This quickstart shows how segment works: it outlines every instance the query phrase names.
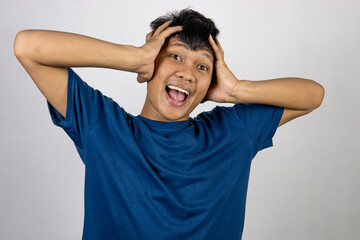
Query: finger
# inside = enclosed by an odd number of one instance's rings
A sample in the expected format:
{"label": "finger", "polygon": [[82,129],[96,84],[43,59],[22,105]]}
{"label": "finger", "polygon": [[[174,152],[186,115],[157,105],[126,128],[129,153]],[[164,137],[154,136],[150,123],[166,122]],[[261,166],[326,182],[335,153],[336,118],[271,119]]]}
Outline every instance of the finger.
{"label": "finger", "polygon": [[159,34],[169,26],[173,20],[170,20],[166,22],[157,28],[154,33],[155,36]]}
{"label": "finger", "polygon": [[183,27],[181,26],[175,26],[173,27],[169,27],[160,34],[162,37],[166,38],[172,35],[172,34],[177,32],[182,31]]}
{"label": "finger", "polygon": [[209,37],[209,41],[212,47],[215,54],[216,59],[223,59],[223,57],[221,51],[219,47],[215,42],[211,35]]}
{"label": "finger", "polygon": [[147,41],[153,36],[154,32],[155,31],[153,31],[149,32],[146,36],[146,41]]}
{"label": "finger", "polygon": [[220,50],[223,58],[224,58],[224,51],[218,39],[216,42],[218,47],[219,47]]}

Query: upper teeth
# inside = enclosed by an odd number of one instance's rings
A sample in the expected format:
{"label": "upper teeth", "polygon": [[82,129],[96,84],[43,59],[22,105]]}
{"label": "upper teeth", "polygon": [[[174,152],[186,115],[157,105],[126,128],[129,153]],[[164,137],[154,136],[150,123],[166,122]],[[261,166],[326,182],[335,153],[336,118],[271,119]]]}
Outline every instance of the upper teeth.
{"label": "upper teeth", "polygon": [[189,92],[187,90],[183,89],[180,88],[172,85],[167,86],[171,89],[173,89],[184,93],[188,95],[189,95]]}

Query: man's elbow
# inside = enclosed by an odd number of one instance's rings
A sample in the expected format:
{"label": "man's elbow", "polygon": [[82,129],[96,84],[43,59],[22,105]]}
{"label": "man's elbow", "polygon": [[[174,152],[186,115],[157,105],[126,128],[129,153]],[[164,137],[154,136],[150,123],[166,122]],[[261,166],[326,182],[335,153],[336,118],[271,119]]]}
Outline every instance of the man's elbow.
{"label": "man's elbow", "polygon": [[323,86],[318,83],[317,82],[317,86],[313,97],[313,109],[319,108],[322,103],[324,98],[325,92],[325,90]]}
{"label": "man's elbow", "polygon": [[34,35],[33,30],[23,30],[19,32],[18,32],[14,39],[13,46],[13,50],[15,55],[19,60],[25,58],[29,58],[33,48],[34,48],[34,43],[36,43],[36,39],[34,39]]}
{"label": "man's elbow", "polygon": [[26,35],[25,31],[19,31],[15,37],[14,41],[13,46],[14,53],[17,58],[21,58],[24,54],[25,46],[25,35]]}

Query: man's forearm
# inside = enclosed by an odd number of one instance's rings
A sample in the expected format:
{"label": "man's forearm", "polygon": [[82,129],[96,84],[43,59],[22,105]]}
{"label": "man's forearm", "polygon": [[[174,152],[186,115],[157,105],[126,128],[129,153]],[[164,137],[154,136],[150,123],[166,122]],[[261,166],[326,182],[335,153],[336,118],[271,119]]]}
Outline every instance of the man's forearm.
{"label": "man's forearm", "polygon": [[17,56],[30,59],[40,64],[49,66],[64,67],[100,67],[109,68],[127,71],[136,72],[139,65],[139,57],[137,54],[138,48],[128,45],[121,45],[112,43],[86,36],[72,33],[44,30],[25,30],[18,33],[14,42],[14,51]]}
{"label": "man's forearm", "polygon": [[280,78],[271,80],[257,81],[239,80],[233,91],[233,98],[235,103],[254,103],[272,105],[289,109],[298,110],[310,110],[319,107],[324,97],[324,88],[315,81],[301,78]]}

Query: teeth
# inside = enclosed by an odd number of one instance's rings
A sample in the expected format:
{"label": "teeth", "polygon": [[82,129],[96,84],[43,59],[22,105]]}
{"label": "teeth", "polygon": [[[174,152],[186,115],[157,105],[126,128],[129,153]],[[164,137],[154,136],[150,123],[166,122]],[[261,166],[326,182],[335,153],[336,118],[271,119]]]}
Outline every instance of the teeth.
{"label": "teeth", "polygon": [[172,85],[167,86],[171,89],[172,89],[185,93],[187,95],[189,95],[189,92],[188,91]]}

